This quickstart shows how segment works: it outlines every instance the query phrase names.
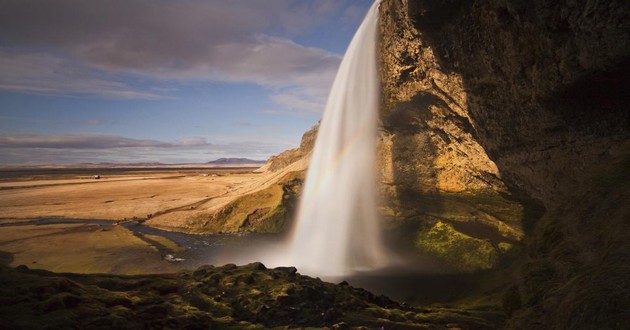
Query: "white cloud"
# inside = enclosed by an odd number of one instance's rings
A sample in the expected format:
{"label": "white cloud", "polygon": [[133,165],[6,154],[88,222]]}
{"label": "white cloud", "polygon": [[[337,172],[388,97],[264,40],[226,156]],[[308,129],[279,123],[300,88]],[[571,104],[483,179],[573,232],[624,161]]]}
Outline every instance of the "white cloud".
{"label": "white cloud", "polygon": [[[283,0],[264,0],[201,1],[191,0],[151,2],[127,0],[113,0],[105,2],[74,0],[59,2],[43,2],[32,0],[8,2],[0,13],[0,21],[4,23],[0,33],[5,49],[50,49],[48,53],[22,53],[12,59],[6,51],[0,54],[1,89],[42,94],[88,94],[119,98],[155,98],[165,95],[132,88],[115,77],[131,74],[154,79],[201,80],[254,83],[269,89],[276,94],[290,94],[307,107],[296,110],[311,111],[316,102],[322,107],[340,61],[339,56],[318,48],[300,45],[288,39],[291,35],[303,33],[328,22],[335,15],[343,20],[356,19],[357,5],[330,0],[313,1]],[[292,102],[294,107],[300,102]],[[3,70],[12,68],[9,73]]]}
{"label": "white cloud", "polygon": [[67,95],[72,94],[97,95],[111,98],[126,99],[157,99],[164,98],[157,94],[145,91],[137,90],[123,83],[99,77],[98,73],[69,61],[48,54],[38,53],[21,54],[13,52],[0,51],[0,90],[48,95],[61,94]]}
{"label": "white cloud", "polygon": [[310,100],[299,96],[294,94],[274,94],[269,98],[274,102],[284,107],[289,110],[295,111],[299,113],[315,113],[319,114],[323,109],[322,103]]}
{"label": "white cloud", "polygon": [[185,147],[201,147],[210,146],[205,138],[197,137],[183,138],[173,142],[168,142],[144,139],[135,139],[106,134],[75,134],[53,135],[21,134],[15,135],[0,135],[0,148],[35,148],[58,149],[109,149],[132,148],[162,148]]}
{"label": "white cloud", "polygon": [[293,146],[284,142],[246,141],[224,141],[217,143],[210,143],[203,137],[185,137],[172,142],[142,139],[135,139],[113,135],[97,134],[37,135],[25,135],[0,135],[0,164],[7,165],[17,164],[21,165],[113,162],[124,163],[152,162],[175,163],[201,163],[223,157],[243,157],[263,160],[274,154],[277,154]]}
{"label": "white cloud", "polygon": [[63,119],[37,118],[30,117],[10,116],[0,115],[0,120],[5,120],[14,122],[34,124],[54,125],[57,124],[73,125],[82,126],[101,126],[107,124],[108,122],[104,120],[100,119],[87,119],[83,120]]}

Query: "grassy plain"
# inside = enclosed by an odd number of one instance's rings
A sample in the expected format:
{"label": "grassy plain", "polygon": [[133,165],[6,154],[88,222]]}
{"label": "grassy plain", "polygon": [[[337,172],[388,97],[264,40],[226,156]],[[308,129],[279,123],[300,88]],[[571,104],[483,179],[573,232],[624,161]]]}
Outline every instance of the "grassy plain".
{"label": "grassy plain", "polygon": [[158,250],[134,235],[127,229],[121,226],[102,226],[94,224],[53,224],[49,225],[31,225],[9,226],[0,227],[0,248],[5,256],[4,263],[11,266],[26,265],[30,268],[62,272],[132,274],[172,272],[176,270],[172,264],[162,258]]}

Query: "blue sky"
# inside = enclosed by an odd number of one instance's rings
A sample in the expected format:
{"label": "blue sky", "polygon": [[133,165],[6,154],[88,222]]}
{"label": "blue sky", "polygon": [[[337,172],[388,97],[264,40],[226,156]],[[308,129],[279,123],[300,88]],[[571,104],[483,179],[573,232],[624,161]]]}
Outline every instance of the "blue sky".
{"label": "blue sky", "polygon": [[301,135],[319,120],[331,84],[345,49],[372,2],[368,0],[155,0],[120,0],[98,1],[72,0],[0,0],[0,165],[19,165],[116,162],[198,163],[225,157],[243,157],[262,159],[298,145]]}

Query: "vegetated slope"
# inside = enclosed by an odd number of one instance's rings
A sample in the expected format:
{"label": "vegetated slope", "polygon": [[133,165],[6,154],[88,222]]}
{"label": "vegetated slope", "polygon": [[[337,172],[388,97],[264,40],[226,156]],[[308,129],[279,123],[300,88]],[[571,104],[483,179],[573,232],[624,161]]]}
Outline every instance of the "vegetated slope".
{"label": "vegetated slope", "polygon": [[621,274],[627,274],[630,257],[630,206],[627,202],[630,167],[629,116],[630,56],[630,3],[626,1],[546,1],[486,0],[466,1],[384,0],[381,5],[383,101],[382,168],[392,223],[400,225],[420,249],[436,255],[464,271],[496,267],[503,254],[520,249],[520,267],[505,297],[505,310],[511,317],[510,328],[620,328],[630,317],[630,282]]}
{"label": "vegetated slope", "polygon": [[266,164],[255,171],[260,173],[265,183],[241,196],[217,208],[211,214],[203,214],[195,218],[193,227],[199,232],[215,232],[232,233],[247,232],[270,233],[282,233],[289,229],[301,190],[310,157],[316,137],[318,125],[316,125],[304,134],[299,147],[285,151],[278,155],[270,157]]}
{"label": "vegetated slope", "polygon": [[243,266],[227,265],[220,267],[206,266],[194,271],[186,271],[174,274],[132,276],[60,274],[31,270],[23,266],[14,269],[0,266],[0,328],[6,329],[78,328],[105,329],[264,329],[287,326],[348,328],[354,327],[409,329],[443,329],[457,327],[469,329],[495,329],[501,317],[492,313],[476,312],[461,312],[442,309],[417,309],[399,304],[383,296],[377,296],[365,290],[351,287],[346,282],[336,285],[298,274],[295,268],[289,267],[270,269],[259,263]]}
{"label": "vegetated slope", "polygon": [[268,233],[281,233],[286,231],[289,227],[301,188],[317,131],[317,125],[303,135],[301,145],[297,148],[288,150],[278,155],[270,157],[266,164],[255,171],[257,177],[250,181],[241,183],[237,188],[231,188],[225,195],[210,198],[191,208],[175,210],[166,214],[161,214],[147,221],[149,225],[171,230],[195,233],[245,233],[249,232]]}

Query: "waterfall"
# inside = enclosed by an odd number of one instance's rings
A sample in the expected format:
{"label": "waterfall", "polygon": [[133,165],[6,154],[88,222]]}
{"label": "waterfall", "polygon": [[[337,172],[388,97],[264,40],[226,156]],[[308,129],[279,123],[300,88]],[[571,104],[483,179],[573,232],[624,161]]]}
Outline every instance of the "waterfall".
{"label": "waterfall", "polygon": [[377,48],[378,0],[372,6],[353,38],[341,63],[328,98],[310,163],[288,251],[289,263],[296,266],[302,273],[320,276],[343,276],[357,271],[372,269],[383,265],[385,261],[377,211],[376,172],[376,141],[380,88],[380,79],[377,63]]}

